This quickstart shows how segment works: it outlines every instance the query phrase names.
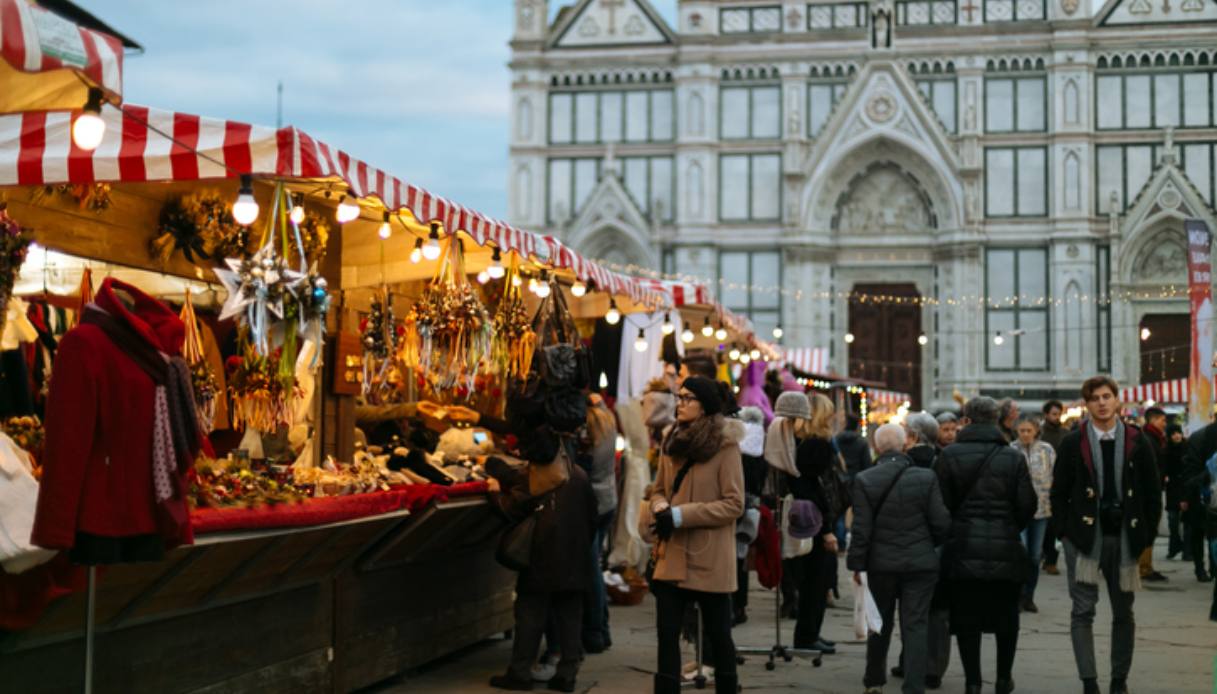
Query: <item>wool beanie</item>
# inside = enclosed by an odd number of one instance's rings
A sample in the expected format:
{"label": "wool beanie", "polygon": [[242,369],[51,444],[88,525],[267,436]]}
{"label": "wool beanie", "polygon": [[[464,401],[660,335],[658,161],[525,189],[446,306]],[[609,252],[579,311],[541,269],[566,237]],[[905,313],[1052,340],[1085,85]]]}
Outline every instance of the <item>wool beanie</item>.
{"label": "wool beanie", "polygon": [[776,416],[792,419],[810,419],[811,415],[810,402],[803,392],[786,391],[779,396],[776,402],[774,410]]}
{"label": "wool beanie", "polygon": [[723,403],[719,388],[716,382],[700,376],[693,376],[684,380],[681,387],[694,395],[701,405],[706,415],[713,415],[721,413],[723,408]]}

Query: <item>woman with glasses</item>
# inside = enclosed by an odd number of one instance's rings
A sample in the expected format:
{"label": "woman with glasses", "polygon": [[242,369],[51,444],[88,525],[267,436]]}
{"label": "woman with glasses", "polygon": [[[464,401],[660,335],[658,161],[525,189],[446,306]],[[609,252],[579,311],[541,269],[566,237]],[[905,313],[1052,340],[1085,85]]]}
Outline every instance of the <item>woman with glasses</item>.
{"label": "woman with glasses", "polygon": [[735,650],[731,635],[732,615],[731,595],[737,588],[735,556],[735,523],[744,511],[744,481],[739,444],[746,431],[741,421],[723,417],[723,390],[711,379],[696,376],[685,379],[677,394],[676,423],[665,433],[660,448],[659,468],[647,502],[643,506],[639,526],[645,540],[654,541],[654,572],[650,587],[656,598],[658,642],[658,671],[654,678],[655,694],[675,694],[681,690],[681,656],[679,640],[686,605],[695,601],[701,609],[705,633],[712,647],[715,671],[715,692],[735,694],[738,687]]}

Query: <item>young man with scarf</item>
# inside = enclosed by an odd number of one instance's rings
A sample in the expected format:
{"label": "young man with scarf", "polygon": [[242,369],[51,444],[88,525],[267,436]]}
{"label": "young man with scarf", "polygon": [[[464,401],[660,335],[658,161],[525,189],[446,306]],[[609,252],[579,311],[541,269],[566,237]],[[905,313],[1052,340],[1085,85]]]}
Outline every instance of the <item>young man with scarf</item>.
{"label": "young man with scarf", "polygon": [[[1157,407],[1150,407],[1145,411],[1143,432],[1148,438],[1153,446],[1155,457],[1159,470],[1159,479],[1162,479],[1165,462],[1167,442],[1165,430],[1167,419],[1165,411]],[[1139,561],[1139,572],[1143,581],[1152,582],[1164,582],[1169,579],[1154,568],[1152,555],[1153,545],[1152,540],[1142,552]],[[1153,527],[1159,527],[1156,520]]]}
{"label": "young man with scarf", "polygon": [[1083,383],[1081,391],[1090,419],[1061,441],[1051,494],[1053,533],[1063,540],[1072,605],[1071,634],[1076,663],[1085,694],[1099,694],[1093,630],[1100,580],[1105,583],[1113,611],[1110,694],[1126,694],[1135,640],[1133,611],[1134,591],[1142,587],[1137,561],[1143,550],[1152,543],[1162,507],[1161,483],[1151,441],[1137,428],[1120,422],[1119,388],[1114,380],[1106,376],[1094,376]]}

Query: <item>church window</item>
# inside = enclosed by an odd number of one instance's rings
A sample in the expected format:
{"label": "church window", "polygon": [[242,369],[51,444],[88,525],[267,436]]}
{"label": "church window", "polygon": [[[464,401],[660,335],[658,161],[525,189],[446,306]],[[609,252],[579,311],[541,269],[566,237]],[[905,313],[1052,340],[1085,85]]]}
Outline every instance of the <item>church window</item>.
{"label": "church window", "polygon": [[1047,215],[1047,187],[1048,183],[1046,147],[1011,147],[987,148],[985,152],[985,195],[986,215],[991,217],[1042,216]]}
{"label": "church window", "polygon": [[1204,128],[1217,126],[1217,72],[1210,67],[1198,67],[1193,69],[1171,70],[1135,68],[1131,69],[1101,69],[1096,81],[1096,99],[1100,107],[1097,116],[1096,125],[1099,130],[1183,128]]}
{"label": "church window", "polygon": [[1044,20],[1046,16],[1045,7],[1043,0],[984,0],[984,21],[991,22],[1026,21]]}
{"label": "church window", "polygon": [[720,156],[719,177],[719,217],[725,221],[775,221],[779,219],[781,195],[781,156],[777,154],[725,154]]}
{"label": "church window", "polygon": [[1046,110],[1047,90],[1047,80],[1045,76],[1004,76],[986,76],[985,85],[986,100],[985,105],[986,131],[991,133],[1010,132],[1044,132],[1047,128]]}
{"label": "church window", "polygon": [[1096,210],[1101,216],[1111,213],[1111,198],[1114,191],[1116,202],[1116,212],[1123,212],[1146,184],[1159,157],[1160,146],[1155,144],[1139,144],[1135,145],[1101,145],[1096,148]]}
{"label": "church window", "polygon": [[720,33],[725,34],[758,33],[780,32],[782,28],[782,8],[776,4],[771,6],[721,8],[720,13]]}
{"label": "church window", "polygon": [[669,156],[652,156],[648,157],[622,157],[625,188],[641,211],[648,215],[657,215],[661,221],[672,221],[674,217],[675,207],[673,158]]}
{"label": "church window", "polygon": [[896,24],[903,26],[943,25],[957,24],[957,9],[955,0],[896,0],[895,6],[896,14]]}
{"label": "church window", "polygon": [[556,158],[549,160],[547,175],[547,221],[552,224],[561,223],[573,218],[579,211],[598,181],[600,170],[601,160],[597,158]]}
{"label": "church window", "polygon": [[725,86],[720,89],[720,136],[724,139],[775,139],[780,136],[781,116],[781,106],[780,87],[775,85],[754,86]]}
{"label": "church window", "polygon": [[954,75],[946,78],[918,78],[915,83],[933,109],[945,129],[950,133],[956,133],[957,99],[957,89]]}
{"label": "church window", "polygon": [[819,4],[808,4],[807,9],[807,28],[811,31],[824,31],[863,28],[868,25],[869,9],[866,3],[851,2],[849,3]]}
{"label": "church window", "polygon": [[809,82],[807,89],[808,97],[808,135],[813,138],[817,136],[826,124],[833,109],[843,96],[848,83],[843,79],[815,79]]}
{"label": "church window", "polygon": [[673,91],[669,89],[643,89],[627,91],[600,91],[556,92],[549,94],[549,144],[597,144],[623,142],[671,142],[674,138],[674,118]]}
{"label": "church window", "polygon": [[1211,143],[1184,144],[1181,148],[1183,168],[1187,177],[1210,206],[1217,204],[1217,151],[1217,144]]}
{"label": "church window", "polygon": [[1110,290],[1110,247],[1106,246],[1096,247],[1096,256],[1095,293],[1097,300],[1096,340],[1098,345],[1097,354],[1097,370],[1106,373],[1111,372],[1111,307],[1109,294]]}
{"label": "church window", "polygon": [[780,323],[782,304],[782,271],[781,254],[777,251],[724,251],[719,252],[718,271],[720,283],[719,293],[723,305],[732,312],[747,316],[752,320],[757,335],[769,335]]}
{"label": "church window", "polygon": [[[985,313],[987,356],[987,369],[996,371],[1005,370],[1040,371],[1049,369],[1050,338],[1049,323],[1048,253],[1044,248],[991,248],[986,250]],[[1000,333],[1004,339],[1000,345],[990,338]]]}

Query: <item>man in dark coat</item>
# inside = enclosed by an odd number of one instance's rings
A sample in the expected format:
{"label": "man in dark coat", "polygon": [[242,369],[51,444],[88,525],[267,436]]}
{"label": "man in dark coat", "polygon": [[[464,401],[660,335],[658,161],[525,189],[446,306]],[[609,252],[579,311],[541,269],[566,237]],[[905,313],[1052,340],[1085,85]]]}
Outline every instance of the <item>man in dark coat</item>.
{"label": "man in dark coat", "polygon": [[[1042,407],[1043,422],[1041,428],[1041,440],[1051,445],[1054,451],[1059,451],[1059,445],[1069,430],[1060,422],[1064,411],[1064,405],[1059,400],[1048,400]],[[1052,533],[1046,532],[1044,538],[1042,559],[1044,572],[1050,575],[1058,575],[1057,565],[1059,554],[1057,547],[1057,540]]]}
{"label": "man in dark coat", "polygon": [[896,602],[900,604],[905,694],[922,694],[926,687],[929,633],[928,618],[940,565],[936,549],[945,541],[951,522],[933,471],[915,465],[909,457],[900,452],[905,440],[905,431],[898,424],[886,424],[875,433],[876,450],[881,454],[874,466],[854,477],[852,492],[854,510],[853,541],[849,549],[847,564],[855,573],[855,581],[861,584],[861,572],[867,572],[869,589],[874,597],[883,621],[882,633],[868,635],[866,670],[863,683],[869,692],[886,684],[886,659],[891,636]]}
{"label": "man in dark coat", "polygon": [[963,415],[968,424],[960,433],[956,443],[943,450],[936,467],[944,502],[953,517],[951,533],[945,549],[944,579],[950,580],[951,628],[956,635],[966,678],[966,694],[979,694],[982,683],[980,667],[980,646],[982,633],[996,634],[998,658],[995,691],[1000,694],[1013,691],[1012,667],[1017,647],[1019,620],[1019,602],[1030,565],[1021,534],[1036,512],[1037,499],[1023,454],[1010,446],[999,428],[998,404],[988,397],[976,397],[966,403]]}
{"label": "man in dark coat", "polygon": [[862,438],[860,432],[860,420],[858,416],[848,412],[845,416],[845,429],[835,436],[836,447],[845,461],[847,479],[851,479],[857,474],[871,466],[872,460],[870,446],[866,439]]}
{"label": "man in dark coat", "polygon": [[1064,541],[1069,590],[1072,601],[1071,634],[1075,658],[1085,694],[1098,694],[1093,624],[1101,580],[1105,582],[1112,607],[1112,679],[1109,694],[1126,694],[1134,647],[1133,591],[1141,587],[1137,558],[1152,543],[1162,508],[1162,490],[1152,443],[1137,427],[1120,422],[1119,386],[1108,376],[1097,376],[1087,380],[1080,390],[1090,416],[1086,424],[1063,439],[1055,468],[1051,500],[1053,534]]}
{"label": "man in dark coat", "polygon": [[[1209,462],[1217,452],[1217,422],[1206,426],[1189,437],[1184,458],[1184,483],[1185,493],[1197,503],[1193,512],[1203,520],[1203,528],[1211,558],[1217,547],[1217,511],[1211,498],[1213,472],[1217,464],[1210,466]],[[1217,621],[1217,580],[1214,584],[1213,600],[1210,609],[1210,620]],[[1203,560],[1204,553],[1202,544],[1196,556]]]}
{"label": "man in dark coat", "polygon": [[1169,539],[1167,559],[1172,559],[1181,554],[1185,548],[1182,530],[1181,504],[1186,499],[1185,492],[1184,454],[1187,447],[1187,441],[1179,424],[1169,424],[1166,428],[1166,437],[1167,441],[1163,457],[1159,461],[1164,477],[1165,499],[1165,508],[1168,518]]}

